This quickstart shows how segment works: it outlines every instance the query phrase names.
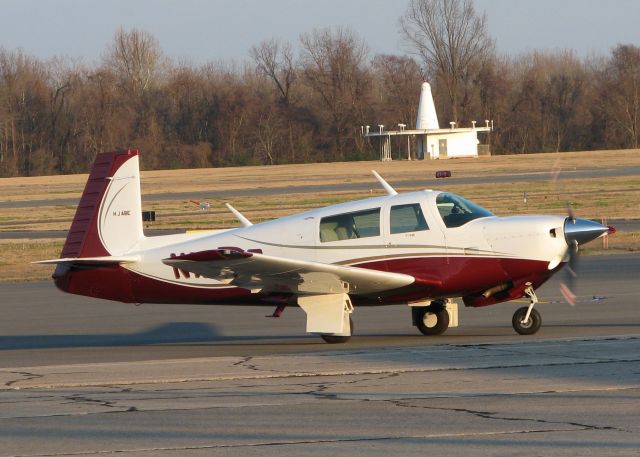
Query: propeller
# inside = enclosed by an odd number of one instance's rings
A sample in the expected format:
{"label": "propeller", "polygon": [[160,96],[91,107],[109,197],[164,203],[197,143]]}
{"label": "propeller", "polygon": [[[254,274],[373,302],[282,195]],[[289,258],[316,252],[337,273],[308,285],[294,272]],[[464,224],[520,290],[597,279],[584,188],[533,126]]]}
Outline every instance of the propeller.
{"label": "propeller", "polygon": [[[567,201],[567,216],[564,223],[564,235],[567,246],[566,254],[568,261],[565,268],[564,277],[560,285],[560,291],[564,299],[573,307],[576,303],[576,299],[575,286],[579,262],[579,254],[580,246],[604,235],[606,236],[611,233],[615,233],[616,229],[605,224],[604,219],[602,224],[591,220],[586,219],[576,218],[572,207],[569,201]],[[557,191],[558,187],[558,180],[561,169],[560,164],[560,160],[558,157],[551,171],[551,179]]]}
{"label": "propeller", "polygon": [[569,214],[565,220],[564,225],[564,234],[567,247],[568,263],[565,269],[565,277],[560,286],[560,292],[568,303],[573,306],[576,302],[575,285],[579,260],[579,252],[580,246],[598,238],[605,234],[614,233],[615,228],[604,225],[598,222],[586,219],[576,218],[570,210]]}
{"label": "propeller", "polygon": [[564,270],[564,278],[560,285],[560,291],[566,302],[572,306],[576,305],[576,300],[577,296],[574,292],[575,288],[575,281],[577,277],[577,269],[579,257],[579,245],[575,242],[573,242],[567,246],[567,253],[569,257],[568,263]]}

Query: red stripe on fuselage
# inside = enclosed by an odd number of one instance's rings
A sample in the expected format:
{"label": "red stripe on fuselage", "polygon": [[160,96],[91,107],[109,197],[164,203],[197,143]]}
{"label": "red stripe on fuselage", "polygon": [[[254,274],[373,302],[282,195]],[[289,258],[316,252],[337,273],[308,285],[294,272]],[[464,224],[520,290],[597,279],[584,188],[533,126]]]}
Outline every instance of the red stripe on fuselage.
{"label": "red stripe on fuselage", "polygon": [[[536,288],[543,284],[557,269],[551,272],[547,268],[548,262],[524,259],[462,256],[458,257],[431,257],[388,259],[383,261],[358,264],[354,265],[359,267],[405,274],[414,276],[417,282],[422,284],[422,298],[414,292],[409,294],[404,292],[390,296],[385,301],[401,300],[402,298],[416,301],[427,298],[435,298],[465,296],[480,293],[499,284],[509,281],[519,284],[529,282]],[[495,303],[506,300],[496,300]]]}
{"label": "red stripe on fuselage", "polygon": [[233,287],[220,287],[212,288],[183,285],[151,278],[116,265],[112,267],[103,267],[86,269],[74,268],[60,276],[55,278],[55,284],[62,291],[75,294],[129,303],[191,304],[209,304],[219,302],[233,302],[240,301],[255,304],[256,299],[252,298],[250,290]]}

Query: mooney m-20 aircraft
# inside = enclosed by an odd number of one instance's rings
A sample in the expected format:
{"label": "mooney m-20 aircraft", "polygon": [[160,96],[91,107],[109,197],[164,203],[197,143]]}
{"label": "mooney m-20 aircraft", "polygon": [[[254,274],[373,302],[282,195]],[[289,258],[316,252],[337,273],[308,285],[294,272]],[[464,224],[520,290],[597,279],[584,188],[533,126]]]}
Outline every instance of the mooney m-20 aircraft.
{"label": "mooney m-20 aircraft", "polygon": [[359,306],[403,304],[411,306],[414,325],[424,334],[439,334],[458,323],[458,309],[452,298],[461,297],[466,306],[481,307],[527,296],[531,303],[517,310],[511,322],[519,334],[535,334],[542,320],[534,306],[537,301],[535,290],[567,263],[573,248],[614,230],[592,221],[560,216],[523,216],[499,217],[466,199],[450,193],[428,190],[399,194],[374,171],[387,195],[317,209],[255,225],[228,204],[241,226],[226,230],[147,237],[143,231],[138,150],[100,153],[95,160],[60,258],[39,263],[57,264],[53,276],[56,286],[65,292],[124,302],[276,306],[275,317],[287,306],[299,306],[307,315],[307,332],[318,334],[329,343],[348,341],[353,327],[350,314]]}

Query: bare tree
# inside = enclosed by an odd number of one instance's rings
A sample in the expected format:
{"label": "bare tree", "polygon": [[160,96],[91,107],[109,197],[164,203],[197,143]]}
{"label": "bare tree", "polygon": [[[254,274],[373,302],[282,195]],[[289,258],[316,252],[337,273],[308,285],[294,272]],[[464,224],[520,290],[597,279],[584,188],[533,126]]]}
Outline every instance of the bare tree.
{"label": "bare tree", "polygon": [[420,89],[420,84],[424,78],[417,62],[412,57],[389,55],[378,55],[373,60],[372,65],[379,87],[380,94],[378,98],[382,101],[382,108],[385,114],[382,120],[387,123],[393,123],[402,122],[413,127],[416,117],[418,100],[416,95]]}
{"label": "bare tree", "polygon": [[273,81],[277,89],[281,103],[285,106],[290,105],[290,98],[291,88],[297,76],[291,46],[289,42],[282,43],[274,39],[264,41],[250,49],[250,54],[255,63],[258,70]]}
{"label": "bare tree", "polygon": [[115,33],[113,44],[106,57],[107,64],[112,67],[121,78],[126,88],[138,96],[148,90],[155,81],[159,73],[163,58],[162,52],[158,42],[153,36],[146,32],[134,28],[128,32],[121,28]]}
{"label": "bare tree", "polygon": [[[254,61],[258,72],[271,80],[276,88],[277,96],[281,109],[280,116],[286,119],[285,125],[288,131],[288,155],[291,161],[295,161],[296,155],[296,148],[294,136],[294,124],[291,95],[292,93],[292,87],[298,76],[298,72],[294,62],[293,53],[290,43],[272,39],[263,41],[258,45],[251,48],[250,54]],[[280,125],[277,119],[271,119]],[[273,159],[270,155],[270,163],[273,163]]]}
{"label": "bare tree", "polygon": [[575,123],[577,117],[581,114],[586,84],[586,80],[580,62],[568,55],[562,60],[562,64],[550,77],[547,83],[544,101],[550,120],[550,142],[555,151],[568,150],[577,145],[575,140],[573,146],[567,140]]}
{"label": "bare tree", "polygon": [[260,155],[260,163],[264,165],[272,165],[277,162],[278,148],[283,130],[279,125],[280,119],[274,116],[274,111],[267,108],[266,113],[261,113],[253,132],[255,147]]}
{"label": "bare tree", "polygon": [[459,87],[469,68],[475,59],[481,59],[485,52],[493,47],[493,43],[488,33],[486,16],[476,14],[471,0],[411,0],[405,14],[400,21],[401,31],[412,48],[422,59],[428,70],[444,82],[451,107],[453,120],[458,122]]}
{"label": "bare tree", "polygon": [[47,146],[49,128],[47,124],[49,115],[48,102],[50,94],[50,89],[47,83],[47,69],[42,63],[20,51],[10,52],[0,49],[0,115],[0,132],[3,136],[0,140],[0,174],[5,175],[21,174],[28,175],[31,171],[31,156],[34,152]]}
{"label": "bare tree", "polygon": [[365,66],[368,50],[364,42],[348,29],[338,28],[333,33],[330,29],[317,30],[301,36],[305,79],[320,99],[321,106],[325,108],[331,125],[334,153],[339,159],[344,159],[345,137],[348,131],[357,126],[364,115],[363,108],[370,86],[370,78]]}
{"label": "bare tree", "polygon": [[603,94],[601,101],[604,105],[604,111],[613,125],[614,138],[619,138],[621,146],[638,148],[640,144],[640,47],[632,45],[619,45],[613,51],[606,73]]}

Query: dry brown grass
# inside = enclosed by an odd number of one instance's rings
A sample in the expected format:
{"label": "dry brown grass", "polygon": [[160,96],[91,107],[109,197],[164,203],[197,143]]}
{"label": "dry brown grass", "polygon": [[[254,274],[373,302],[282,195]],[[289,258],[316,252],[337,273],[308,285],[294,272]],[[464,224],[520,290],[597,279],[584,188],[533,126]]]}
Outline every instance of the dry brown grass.
{"label": "dry brown grass", "polygon": [[[471,198],[500,215],[527,213],[562,214],[566,212],[566,202],[571,201],[580,217],[640,218],[640,177],[597,178],[572,180],[567,170],[629,166],[640,166],[640,150],[626,150],[508,156],[442,161],[428,161],[360,162],[185,170],[147,171],[142,173],[143,195],[163,194],[172,191],[192,193],[194,199],[208,200],[213,206],[210,211],[201,212],[192,204],[182,199],[170,199],[146,204],[145,209],[156,210],[158,217],[155,228],[216,228],[234,225],[234,221],[222,204],[227,200],[211,198],[207,194],[248,187],[269,189],[288,185],[317,185],[350,182],[363,182],[371,185],[370,191],[299,193],[234,198],[232,203],[252,220],[260,221],[333,203],[361,198],[367,195],[380,195],[382,191],[371,175],[370,169],[376,169],[400,191],[416,190],[402,183],[409,181],[424,181],[424,186],[449,190]],[[79,198],[87,175],[45,177],[0,179],[0,199],[16,201]],[[36,209],[3,209],[0,215],[0,231],[19,230],[67,230],[75,210],[73,206],[57,206],[44,204]],[[539,173],[546,177],[556,164],[565,170],[559,185],[554,185],[550,179],[534,182],[470,185],[453,185],[458,177],[495,176],[506,173]],[[440,168],[453,171],[454,180],[434,180],[434,172]],[[524,205],[522,196],[526,190],[529,201]]]}
{"label": "dry brown grass", "polygon": [[46,239],[32,240],[27,239],[23,240],[0,240],[0,248],[3,254],[0,260],[0,281],[9,282],[13,282],[41,280],[50,278],[54,268],[50,265],[42,265],[32,264],[31,261],[58,258],[64,241],[59,239]]}
{"label": "dry brown grass", "polygon": [[[470,198],[499,215],[524,214],[566,214],[566,202],[571,202],[577,216],[597,219],[604,216],[612,218],[640,219],[640,176],[572,180],[567,170],[640,166],[640,150],[627,150],[505,156],[443,161],[427,161],[359,162],[184,170],[142,171],[142,195],[163,194],[173,191],[193,193],[193,198],[209,201],[212,205],[209,211],[199,211],[195,205],[179,198],[147,203],[144,209],[158,212],[154,228],[203,229],[236,226],[237,222],[222,204],[227,200],[208,198],[207,193],[251,187],[265,189],[277,187],[365,182],[371,184],[370,191],[295,193],[234,198],[232,203],[254,223],[331,204],[383,193],[370,172],[376,168],[398,191],[417,190],[404,184],[408,181],[423,181],[424,187],[448,190]],[[51,200],[63,198],[79,198],[87,178],[87,174],[75,175],[0,179],[0,199],[8,201]],[[57,257],[63,241],[57,240],[2,242],[3,257],[0,280],[41,279],[50,276],[51,267],[30,266],[30,260]],[[35,208],[0,209],[0,231],[25,230],[67,230],[74,215],[75,207],[44,204]],[[509,174],[539,173],[547,177],[554,166],[562,168],[560,184],[555,186],[549,179],[534,182],[455,185],[455,178]],[[610,238],[610,252],[638,250],[640,243],[637,234],[617,234]],[[454,180],[434,180],[434,172],[443,169],[452,170]],[[588,252],[598,252],[601,248],[589,245]],[[528,195],[527,204],[522,200],[525,190]]]}
{"label": "dry brown grass", "polygon": [[[450,169],[456,177],[489,176],[511,173],[526,173],[535,172],[548,174],[556,163],[564,170],[578,170],[590,168],[608,168],[614,166],[640,166],[640,150],[615,150],[484,157],[475,159],[467,158],[443,161],[414,161],[325,163],[202,169],[142,171],[142,192],[146,195],[165,193],[169,191],[192,192],[196,195],[212,190],[220,191],[247,188],[271,188],[285,185],[330,184],[345,182],[371,182],[373,188],[378,188],[371,176],[371,170],[376,169],[390,182],[401,182],[405,180],[425,180],[425,186],[435,186],[434,171],[442,169]],[[71,175],[0,179],[0,193],[2,200],[25,201],[78,197],[82,191],[88,175]],[[143,165],[145,156],[141,155]]]}
{"label": "dry brown grass", "polygon": [[605,242],[601,240],[596,240],[588,244],[581,248],[581,254],[586,255],[605,254],[635,253],[640,252],[640,232],[633,232],[621,233],[619,232],[608,237],[608,247],[605,249]]}

